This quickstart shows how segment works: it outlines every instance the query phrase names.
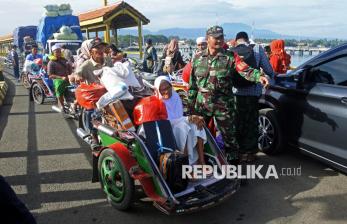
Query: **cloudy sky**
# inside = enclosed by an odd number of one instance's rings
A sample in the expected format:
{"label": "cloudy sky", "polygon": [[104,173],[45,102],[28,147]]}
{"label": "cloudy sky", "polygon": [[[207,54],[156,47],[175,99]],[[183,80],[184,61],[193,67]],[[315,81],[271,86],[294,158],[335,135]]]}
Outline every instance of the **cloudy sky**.
{"label": "cloudy sky", "polygon": [[[210,25],[219,24],[230,22],[242,22],[250,25],[254,22],[256,29],[269,29],[277,33],[301,36],[322,37],[334,37],[343,39],[347,39],[347,24],[346,1],[342,0],[230,0],[125,0],[130,4],[143,13],[152,22],[144,28],[154,31],[164,28],[181,27],[206,27]],[[2,19],[0,29],[0,35],[4,34],[11,33],[15,27],[23,25],[36,25],[40,17],[44,11],[43,6],[47,4],[58,3],[69,3],[71,4],[75,14],[102,6],[104,0],[0,0],[0,15]],[[115,0],[107,0],[111,3],[116,2]]]}

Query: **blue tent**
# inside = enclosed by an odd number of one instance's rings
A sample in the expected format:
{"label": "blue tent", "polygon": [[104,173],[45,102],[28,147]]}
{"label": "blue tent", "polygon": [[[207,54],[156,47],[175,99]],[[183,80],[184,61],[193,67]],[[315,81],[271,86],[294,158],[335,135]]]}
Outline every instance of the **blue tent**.
{"label": "blue tent", "polygon": [[23,38],[26,36],[29,36],[33,38],[34,41],[36,38],[37,26],[20,26],[22,27],[18,27],[13,31],[14,45],[16,45],[22,52],[23,48],[24,40]]}
{"label": "blue tent", "polygon": [[39,25],[37,29],[36,41],[44,46],[46,45],[47,41],[48,40],[53,37],[53,33],[59,32],[59,29],[63,26],[68,26],[72,28],[72,29],[77,35],[80,40],[84,40],[83,39],[79,24],[79,19],[77,16],[69,15],[65,15],[67,16],[49,17],[42,17],[40,21]]}

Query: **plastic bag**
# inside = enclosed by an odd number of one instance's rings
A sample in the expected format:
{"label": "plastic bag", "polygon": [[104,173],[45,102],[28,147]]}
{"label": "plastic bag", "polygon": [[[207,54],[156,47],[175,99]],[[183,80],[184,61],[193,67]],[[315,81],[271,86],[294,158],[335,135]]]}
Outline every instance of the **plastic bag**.
{"label": "plastic bag", "polygon": [[105,87],[101,85],[96,83],[89,84],[81,83],[76,89],[75,94],[77,102],[83,107],[89,110],[97,108],[96,107],[96,103],[100,98],[102,96],[106,93],[106,91]]}
{"label": "plastic bag", "polygon": [[48,11],[58,11],[59,10],[59,6],[55,4],[56,5],[47,5],[43,7]]}
{"label": "plastic bag", "polygon": [[71,10],[59,10],[58,13],[60,16],[71,15],[72,15],[73,11]]}
{"label": "plastic bag", "polygon": [[111,89],[101,97],[100,98],[96,104],[99,109],[100,109],[106,106],[111,103],[115,102],[117,100],[133,100],[134,97],[128,92],[128,88],[126,84],[122,82],[117,83],[119,84],[113,86],[112,89]]}
{"label": "plastic bag", "polygon": [[161,101],[158,97],[154,96],[149,96],[151,97],[146,97],[140,100],[135,107],[133,112],[134,122],[136,125],[140,125],[146,122],[162,120],[167,120],[168,116],[167,114],[166,107],[163,101]]}
{"label": "plastic bag", "polygon": [[72,33],[72,29],[70,27],[66,26],[62,26],[59,31],[61,32],[59,33],[66,34],[71,34]]}
{"label": "plastic bag", "polygon": [[32,64],[34,64],[34,62],[29,60],[26,60],[23,67],[23,72],[32,72]]}
{"label": "plastic bag", "polygon": [[55,40],[77,40],[78,38],[77,34],[73,33],[69,34],[58,33],[54,33],[53,35]]}
{"label": "plastic bag", "polygon": [[69,4],[61,4],[58,9],[61,10],[71,10],[71,5]]}
{"label": "plastic bag", "polygon": [[101,81],[105,86],[108,91],[119,82],[124,82],[126,85],[134,87],[141,87],[132,70],[129,62],[122,63],[119,62],[115,63],[113,68],[108,67],[104,67],[101,72],[101,70],[94,71],[100,74],[102,73]]}

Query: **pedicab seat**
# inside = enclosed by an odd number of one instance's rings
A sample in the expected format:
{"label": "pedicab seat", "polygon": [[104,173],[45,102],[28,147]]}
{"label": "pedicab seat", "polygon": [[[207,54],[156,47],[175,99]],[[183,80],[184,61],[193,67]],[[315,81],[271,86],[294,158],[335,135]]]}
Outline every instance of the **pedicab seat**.
{"label": "pedicab seat", "polygon": [[151,155],[154,160],[154,161],[158,162],[159,155],[164,152],[168,152],[176,150],[177,148],[170,121],[168,120],[160,120],[156,121],[153,121],[142,123],[145,135],[145,143],[150,152]]}

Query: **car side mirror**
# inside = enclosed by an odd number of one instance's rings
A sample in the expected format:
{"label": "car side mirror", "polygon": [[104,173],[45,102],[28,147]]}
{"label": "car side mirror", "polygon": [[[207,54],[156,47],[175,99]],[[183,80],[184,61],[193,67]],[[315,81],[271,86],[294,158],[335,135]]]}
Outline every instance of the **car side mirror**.
{"label": "car side mirror", "polygon": [[305,77],[307,70],[306,68],[303,68],[299,69],[295,71],[291,74],[293,78],[293,79],[296,83],[296,85],[298,89],[302,89],[303,87]]}
{"label": "car side mirror", "polygon": [[297,82],[302,78],[299,77],[302,77],[305,70],[304,69],[300,69],[294,72],[296,73],[293,73],[293,79],[296,83]]}

